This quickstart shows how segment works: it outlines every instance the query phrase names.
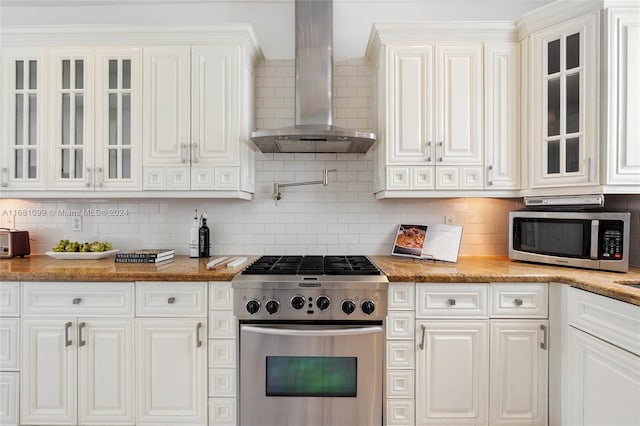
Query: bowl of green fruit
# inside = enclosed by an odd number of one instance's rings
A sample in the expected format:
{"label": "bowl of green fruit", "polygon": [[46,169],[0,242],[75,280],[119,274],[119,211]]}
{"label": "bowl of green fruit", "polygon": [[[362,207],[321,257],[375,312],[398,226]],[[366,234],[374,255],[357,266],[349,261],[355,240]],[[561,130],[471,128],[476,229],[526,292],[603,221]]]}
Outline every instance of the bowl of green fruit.
{"label": "bowl of green fruit", "polygon": [[47,251],[45,254],[56,259],[76,259],[80,260],[85,259],[98,259],[105,258],[119,251],[112,248],[111,244],[107,242],[94,241],[90,243],[86,242],[81,243],[76,241],[72,241],[65,239],[60,241],[52,249],[51,251]]}

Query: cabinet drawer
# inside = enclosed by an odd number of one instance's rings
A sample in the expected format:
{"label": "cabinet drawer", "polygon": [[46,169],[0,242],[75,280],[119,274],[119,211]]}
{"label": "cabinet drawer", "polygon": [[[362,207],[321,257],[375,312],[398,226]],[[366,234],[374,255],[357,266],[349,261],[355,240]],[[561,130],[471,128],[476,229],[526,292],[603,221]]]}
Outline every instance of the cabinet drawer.
{"label": "cabinet drawer", "polygon": [[416,318],[423,318],[432,317],[443,318],[457,318],[461,317],[478,318],[484,318],[488,317],[487,303],[488,293],[488,284],[477,283],[479,284],[418,284],[416,289],[417,297],[417,303]]}
{"label": "cabinet drawer", "polygon": [[206,283],[202,282],[140,283],[136,282],[136,316],[141,317],[166,316],[173,317],[207,317],[207,306]]}
{"label": "cabinet drawer", "polygon": [[490,296],[489,311],[490,317],[503,318],[546,318],[548,315],[548,285],[544,283],[492,283],[489,288]]}
{"label": "cabinet drawer", "polygon": [[209,287],[209,310],[233,310],[233,291],[231,287],[231,282],[210,282]]}
{"label": "cabinet drawer", "polygon": [[52,282],[42,283],[23,283],[23,315],[56,315],[73,316],[88,315],[92,316],[113,315],[133,315],[133,283],[98,282],[94,283],[56,283]]}
{"label": "cabinet drawer", "polygon": [[409,310],[413,311],[415,308],[415,285],[412,283],[389,283],[389,289],[388,310]]}
{"label": "cabinet drawer", "polygon": [[634,305],[574,288],[568,288],[568,323],[572,326],[601,339],[611,343],[635,354],[640,355],[640,306]]}
{"label": "cabinet drawer", "polygon": [[0,425],[18,425],[19,403],[18,397],[19,393],[19,372],[0,372]]}
{"label": "cabinet drawer", "polygon": [[20,302],[19,298],[20,290],[18,282],[4,282],[0,284],[0,316],[19,316],[20,310]]}

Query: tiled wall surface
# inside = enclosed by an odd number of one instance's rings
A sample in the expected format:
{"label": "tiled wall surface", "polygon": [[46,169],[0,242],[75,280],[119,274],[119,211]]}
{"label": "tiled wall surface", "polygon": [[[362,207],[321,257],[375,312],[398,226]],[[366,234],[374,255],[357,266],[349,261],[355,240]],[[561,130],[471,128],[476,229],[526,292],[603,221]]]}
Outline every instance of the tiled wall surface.
{"label": "tiled wall surface", "polygon": [[[213,254],[389,254],[398,223],[423,224],[444,223],[446,215],[464,227],[461,255],[507,255],[508,211],[522,207],[521,200],[460,198],[456,199],[376,200],[372,193],[373,160],[371,154],[258,154],[256,163],[256,193],[253,201],[221,200],[108,200],[54,201],[0,200],[0,226],[6,223],[3,213],[11,209],[21,209],[25,214],[16,216],[16,228],[30,230],[32,238],[32,252],[41,253],[49,250],[61,238],[80,241],[109,240],[115,248],[172,247],[180,254],[188,254],[189,230],[194,209],[208,212]],[[371,70],[362,59],[335,63],[334,82],[334,125],[372,131]],[[294,61],[268,61],[258,68],[256,82],[256,127],[260,129],[293,125],[294,109]],[[612,206],[634,210],[632,233],[632,261],[640,265],[640,197],[612,196]],[[323,168],[337,169],[337,173],[329,173],[329,186],[317,185],[282,189],[282,199],[276,203],[272,198],[273,183],[321,180]],[[121,216],[82,216],[82,231],[72,231],[70,216],[89,209],[120,209]],[[43,215],[31,214],[40,211]]]}

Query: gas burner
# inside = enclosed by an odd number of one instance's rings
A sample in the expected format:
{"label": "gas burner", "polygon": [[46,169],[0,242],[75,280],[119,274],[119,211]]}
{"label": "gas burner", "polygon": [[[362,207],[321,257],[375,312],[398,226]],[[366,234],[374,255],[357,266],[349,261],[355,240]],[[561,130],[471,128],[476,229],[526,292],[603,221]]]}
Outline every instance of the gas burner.
{"label": "gas burner", "polygon": [[375,265],[365,256],[262,256],[244,270],[241,274],[248,275],[381,275],[381,273]]}

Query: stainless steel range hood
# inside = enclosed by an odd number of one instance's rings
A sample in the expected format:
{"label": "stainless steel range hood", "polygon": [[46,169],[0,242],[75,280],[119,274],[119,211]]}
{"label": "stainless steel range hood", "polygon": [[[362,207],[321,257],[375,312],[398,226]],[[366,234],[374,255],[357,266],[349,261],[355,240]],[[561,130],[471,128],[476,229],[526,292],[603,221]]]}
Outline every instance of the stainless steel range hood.
{"label": "stainless steel range hood", "polygon": [[253,131],[250,138],[262,152],[269,153],[277,152],[288,153],[345,153],[366,152],[375,141],[375,134],[333,126],[332,100],[333,48],[333,0],[295,0],[295,49],[296,53],[295,108],[295,126],[277,129]]}

